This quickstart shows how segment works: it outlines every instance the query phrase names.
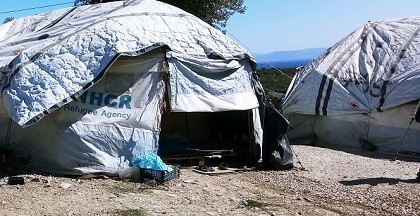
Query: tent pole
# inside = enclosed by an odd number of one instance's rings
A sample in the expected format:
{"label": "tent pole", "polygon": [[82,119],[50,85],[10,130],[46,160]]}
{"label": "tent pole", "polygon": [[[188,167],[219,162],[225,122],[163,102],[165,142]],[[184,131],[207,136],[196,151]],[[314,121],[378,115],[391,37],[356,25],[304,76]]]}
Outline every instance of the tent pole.
{"label": "tent pole", "polygon": [[8,150],[9,148],[10,137],[12,122],[12,120],[9,116],[8,127],[6,136],[5,145],[5,150]]}

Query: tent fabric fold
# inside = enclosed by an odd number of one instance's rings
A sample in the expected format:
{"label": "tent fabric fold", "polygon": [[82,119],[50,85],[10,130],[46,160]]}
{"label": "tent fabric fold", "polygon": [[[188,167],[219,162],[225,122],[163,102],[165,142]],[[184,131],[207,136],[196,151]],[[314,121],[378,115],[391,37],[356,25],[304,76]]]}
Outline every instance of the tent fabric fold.
{"label": "tent fabric fold", "polygon": [[250,56],[247,51],[229,39],[223,34],[197,18],[179,9],[164,3],[150,0],[142,1],[121,1],[98,5],[91,5],[59,10],[52,12],[14,20],[0,27],[0,66],[6,77],[2,89],[2,94],[7,108],[13,120],[22,125],[34,124],[45,115],[67,103],[84,91],[85,86],[93,82],[104,73],[119,55],[137,55],[139,50],[146,49],[158,43],[165,44],[174,52],[182,55],[206,58],[210,55],[215,53],[223,59],[235,59],[239,56]]}
{"label": "tent fabric fold", "polygon": [[384,147],[381,150],[396,151],[401,142],[404,142],[403,150],[420,152],[420,147],[414,143],[414,139],[419,137],[419,125],[412,125],[409,135],[402,141],[403,132],[407,130],[412,113],[407,114],[407,110],[413,109],[420,96],[420,49],[420,17],[408,17],[406,18],[369,22],[354,31],[337,43],[316,59],[297,72],[284,98],[283,109],[288,115],[295,130],[290,132],[289,136],[290,140],[313,138],[332,145],[344,144],[358,147],[360,140],[366,140],[371,144]]}
{"label": "tent fabric fold", "polygon": [[171,72],[170,78],[171,94],[171,110],[177,112],[208,112],[223,111],[235,109],[240,110],[246,110],[256,108],[259,106],[251,81],[251,69],[249,64],[244,64],[245,60],[240,63],[238,60],[221,60],[187,59],[181,56],[178,59],[177,56],[172,55],[168,57],[169,68]]}

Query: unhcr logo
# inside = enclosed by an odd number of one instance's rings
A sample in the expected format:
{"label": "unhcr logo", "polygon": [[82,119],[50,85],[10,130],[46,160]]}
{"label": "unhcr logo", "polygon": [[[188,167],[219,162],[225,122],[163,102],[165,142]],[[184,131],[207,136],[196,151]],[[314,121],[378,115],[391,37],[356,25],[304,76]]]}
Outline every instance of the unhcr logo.
{"label": "unhcr logo", "polygon": [[[113,94],[107,94],[100,92],[93,92],[95,91],[90,92],[86,91],[81,96],[76,102],[82,103],[78,105],[67,104],[63,106],[63,110],[70,112],[79,113],[83,115],[91,115],[104,117],[110,119],[123,119],[127,120],[131,117],[131,113],[127,113],[121,109],[127,110],[131,109],[131,99],[132,99],[130,95],[122,95],[118,96]],[[86,104],[99,107],[110,108],[115,108],[119,110],[111,109],[101,109],[97,110],[84,107],[82,104]]]}
{"label": "unhcr logo", "polygon": [[81,103],[86,104],[102,107],[104,105],[108,107],[112,107],[122,109],[122,108],[131,109],[131,95],[122,95],[118,96],[113,94],[105,94],[101,92],[93,92],[95,91],[90,92],[86,91],[81,96],[78,101]]}

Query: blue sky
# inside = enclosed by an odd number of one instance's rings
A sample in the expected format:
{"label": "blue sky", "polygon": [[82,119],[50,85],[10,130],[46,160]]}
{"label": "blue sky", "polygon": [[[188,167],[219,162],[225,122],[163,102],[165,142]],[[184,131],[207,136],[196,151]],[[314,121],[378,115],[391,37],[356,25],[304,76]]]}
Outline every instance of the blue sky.
{"label": "blue sky", "polygon": [[[56,9],[74,6],[74,0],[7,0],[2,2],[0,9],[0,22],[2,23],[6,17],[12,17],[17,18],[35,14],[46,12]],[[35,7],[43,7],[45,8],[41,8],[30,10],[26,10],[18,12],[5,13],[5,12],[26,9]],[[60,5],[49,7],[44,7],[50,5],[54,5],[59,3]]]}
{"label": "blue sky", "polygon": [[[245,46],[253,53],[266,53],[283,50],[293,50],[309,48],[318,48],[329,47],[348,34],[368,21],[373,21],[411,16],[420,16],[420,0],[300,0],[245,0],[245,6],[247,6],[247,10],[245,14],[234,14],[228,22],[227,27],[228,36],[233,38]],[[0,10],[0,23],[7,17],[13,17],[18,18],[24,16],[45,12],[59,8],[72,7],[74,0],[14,0],[10,1],[4,1]],[[51,5],[62,3],[67,3],[56,6],[10,13],[1,13],[8,11]]]}
{"label": "blue sky", "polygon": [[293,50],[309,48],[326,48],[332,46],[342,38],[364,24],[368,21],[374,21],[411,16],[420,16],[420,0],[306,0],[245,0],[247,10],[245,14],[234,14],[228,22],[227,30],[230,34],[254,53],[268,53],[273,51],[286,50]]}

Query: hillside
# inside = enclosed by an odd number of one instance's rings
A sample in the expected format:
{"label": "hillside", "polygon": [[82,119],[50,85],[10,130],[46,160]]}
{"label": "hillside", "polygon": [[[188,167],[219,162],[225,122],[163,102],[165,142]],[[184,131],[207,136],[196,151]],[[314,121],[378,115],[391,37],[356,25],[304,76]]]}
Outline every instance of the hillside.
{"label": "hillside", "polygon": [[257,68],[257,72],[260,76],[260,79],[263,86],[266,94],[268,98],[272,100],[275,104],[279,104],[280,100],[279,95],[286,92],[289,85],[297,70],[296,68],[307,64],[311,61],[315,59],[324,52],[328,48],[312,48],[310,49],[297,50],[287,51],[278,51],[266,54],[260,54],[255,56],[258,65]]}
{"label": "hillside", "polygon": [[255,57],[257,61],[292,61],[297,60],[314,59],[324,52],[327,48],[311,48],[309,49],[296,50],[286,51],[277,51],[266,54],[260,54]]}

